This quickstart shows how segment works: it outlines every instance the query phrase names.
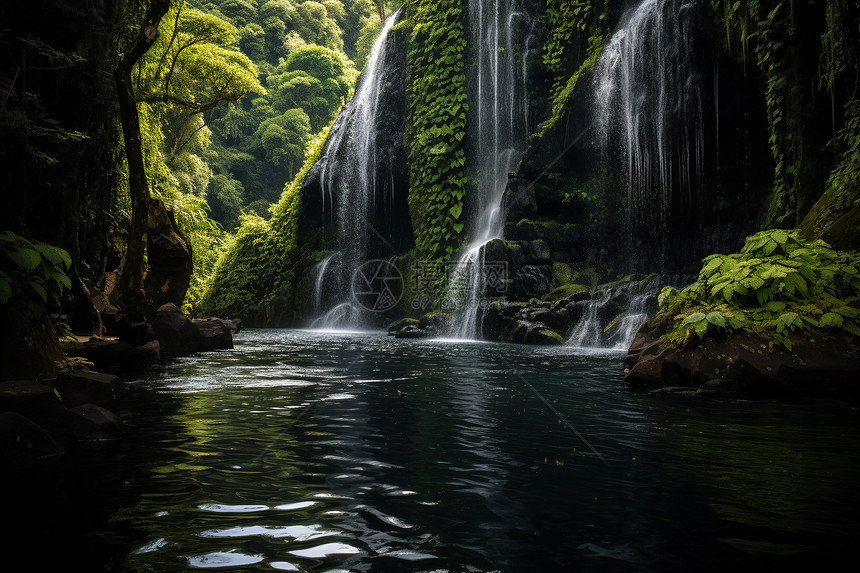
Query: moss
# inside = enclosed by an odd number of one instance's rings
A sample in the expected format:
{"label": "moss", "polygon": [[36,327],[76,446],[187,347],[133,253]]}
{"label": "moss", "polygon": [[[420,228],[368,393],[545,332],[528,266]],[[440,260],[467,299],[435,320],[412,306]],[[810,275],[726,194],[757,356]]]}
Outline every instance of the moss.
{"label": "moss", "polygon": [[564,263],[558,262],[554,262],[552,263],[554,279],[561,285],[571,284],[573,272],[570,266]]}
{"label": "moss", "polygon": [[843,159],[830,176],[826,190],[799,226],[800,235],[809,240],[822,239],[838,249],[849,249],[860,245],[860,99],[848,106],[849,121],[840,136],[843,146],[847,148]]}
{"label": "moss", "polygon": [[576,294],[589,291],[590,287],[580,284],[565,284],[558,287],[542,297],[541,301],[555,302]]}
{"label": "moss", "polygon": [[552,329],[543,329],[543,333],[549,338],[553,340],[556,344],[560,345],[564,345],[566,341],[562,335],[556,331]]}
{"label": "moss", "polygon": [[601,280],[601,275],[594,268],[587,268],[574,272],[570,282],[578,284],[586,285],[592,289],[595,289]]}

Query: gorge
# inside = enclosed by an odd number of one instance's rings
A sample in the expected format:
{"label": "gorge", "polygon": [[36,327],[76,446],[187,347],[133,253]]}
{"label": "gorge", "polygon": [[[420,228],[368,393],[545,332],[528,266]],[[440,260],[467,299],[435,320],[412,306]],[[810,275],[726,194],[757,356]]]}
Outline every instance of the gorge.
{"label": "gorge", "polygon": [[4,3],[0,9],[0,154],[4,207],[0,212],[0,487],[8,494],[3,551],[37,569],[85,562],[90,570],[135,571],[211,568],[271,571],[656,571],[848,568],[858,539],[860,302],[860,5],[848,0],[140,0],[72,0],[61,3]]}

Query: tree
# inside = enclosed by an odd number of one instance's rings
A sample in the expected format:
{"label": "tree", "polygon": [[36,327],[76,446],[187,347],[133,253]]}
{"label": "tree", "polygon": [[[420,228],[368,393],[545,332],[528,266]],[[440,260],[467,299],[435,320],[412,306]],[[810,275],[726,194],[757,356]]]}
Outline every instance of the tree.
{"label": "tree", "polygon": [[140,122],[131,73],[140,59],[147,53],[159,36],[159,24],[170,8],[170,0],[151,0],[135,39],[114,70],[114,78],[116,87],[128,169],[129,190],[132,209],[132,222],[125,255],[120,269],[117,323],[120,339],[137,346],[151,340],[152,334],[144,314],[145,296],[143,290],[144,266],[144,252],[148,227],[149,189],[144,166]]}
{"label": "tree", "polygon": [[272,104],[275,111],[281,113],[289,109],[300,108],[309,116],[312,131],[316,132],[330,121],[348,95],[351,83],[347,72],[352,69],[351,62],[345,62],[343,54],[318,45],[306,45],[298,48],[283,62],[276,68],[275,73],[268,78],[269,89],[272,94]]}

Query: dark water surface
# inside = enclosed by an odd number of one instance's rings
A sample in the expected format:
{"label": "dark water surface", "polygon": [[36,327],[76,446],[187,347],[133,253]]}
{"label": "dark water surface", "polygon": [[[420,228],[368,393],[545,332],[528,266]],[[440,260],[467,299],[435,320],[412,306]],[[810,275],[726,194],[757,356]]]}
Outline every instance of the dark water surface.
{"label": "dark water surface", "polygon": [[444,341],[403,341],[376,335],[261,330],[241,332],[234,350],[179,359],[150,369],[129,383],[130,395],[124,406],[126,429],[122,442],[81,447],[19,475],[3,476],[5,564],[22,555],[33,571],[50,564],[83,565],[86,571],[168,571],[196,569],[276,571],[723,571],[758,565],[809,566],[853,561],[860,539],[860,417],[855,406],[833,402],[790,404],[658,399],[623,387],[620,353],[585,353],[573,349]]}

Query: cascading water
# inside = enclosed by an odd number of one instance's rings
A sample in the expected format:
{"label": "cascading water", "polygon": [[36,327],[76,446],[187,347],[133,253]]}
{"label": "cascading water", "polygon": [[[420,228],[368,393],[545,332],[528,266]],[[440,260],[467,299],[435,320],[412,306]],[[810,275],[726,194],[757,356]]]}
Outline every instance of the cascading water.
{"label": "cascading water", "polygon": [[[669,245],[669,228],[679,237],[681,228],[694,228],[701,223],[704,187],[706,149],[716,146],[709,140],[717,136],[716,117],[710,122],[705,110],[716,109],[716,72],[710,74],[715,84],[709,92],[705,81],[707,65],[714,66],[696,45],[701,19],[699,3],[694,0],[644,0],[629,12],[602,52],[595,69],[594,80],[594,124],[602,174],[611,174],[604,184],[611,194],[618,187],[626,191],[620,202],[626,222],[618,244],[619,251],[634,253],[648,269],[666,272],[671,250],[683,249],[685,245]],[[629,299],[624,312],[617,317],[607,311],[611,298],[611,290],[598,291],[590,301],[584,301],[582,314],[568,341],[571,346],[628,348],[641,324],[648,318],[648,305],[654,301],[658,284]],[[606,321],[616,319],[607,333]]]}
{"label": "cascading water", "polygon": [[474,67],[467,75],[468,93],[470,104],[470,131],[469,156],[477,181],[472,195],[474,216],[470,224],[472,238],[469,246],[454,268],[449,279],[447,297],[458,310],[454,336],[469,339],[478,338],[478,318],[482,313],[480,302],[487,278],[485,263],[497,261],[485,261],[484,248],[488,241],[503,236],[501,205],[508,177],[526,144],[528,132],[527,70],[524,64],[529,47],[531,22],[527,15],[517,10],[516,0],[469,0],[468,16],[469,32],[468,43],[473,53]]}
{"label": "cascading water", "polygon": [[709,56],[696,47],[702,17],[698,2],[687,0],[644,0],[627,15],[604,49],[595,68],[595,128],[604,171],[615,173],[618,179],[608,182],[607,187],[626,187],[626,211],[627,227],[621,250],[628,250],[639,241],[659,247],[654,256],[661,272],[666,272],[670,228],[698,224],[703,200],[706,150],[715,136],[716,115],[711,123],[705,114],[706,109],[715,109],[715,89],[707,90],[705,77],[716,78]]}
{"label": "cascading water", "polygon": [[380,170],[377,146],[378,115],[386,111],[378,108],[383,91],[388,32],[401,16],[402,9],[387,20],[373,47],[368,63],[358,82],[353,98],[344,108],[332,129],[319,163],[323,213],[331,212],[336,223],[338,238],[338,251],[317,264],[313,297],[314,311],[317,318],[311,323],[312,328],[333,329],[358,329],[367,325],[371,311],[356,302],[352,290],[353,280],[357,270],[369,260],[380,256],[375,248],[374,215],[378,208],[377,202],[379,197],[393,202],[396,191],[393,177],[378,177],[379,172],[392,173],[393,165]]}

